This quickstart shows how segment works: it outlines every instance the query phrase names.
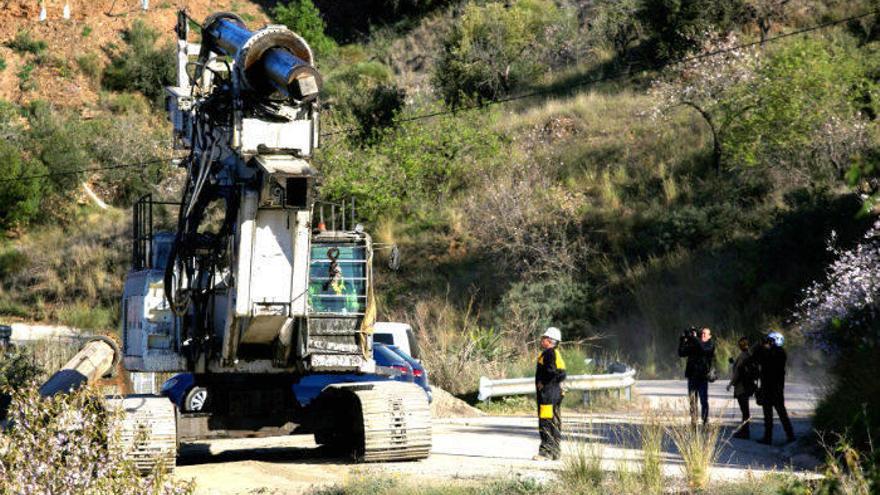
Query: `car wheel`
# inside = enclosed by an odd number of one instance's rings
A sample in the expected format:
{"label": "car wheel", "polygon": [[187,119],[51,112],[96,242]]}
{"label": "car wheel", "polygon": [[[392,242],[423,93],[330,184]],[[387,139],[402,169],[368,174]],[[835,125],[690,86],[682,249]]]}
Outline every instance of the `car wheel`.
{"label": "car wheel", "polygon": [[208,392],[206,388],[197,386],[191,389],[187,394],[184,401],[184,409],[189,412],[199,412],[205,409],[208,399]]}

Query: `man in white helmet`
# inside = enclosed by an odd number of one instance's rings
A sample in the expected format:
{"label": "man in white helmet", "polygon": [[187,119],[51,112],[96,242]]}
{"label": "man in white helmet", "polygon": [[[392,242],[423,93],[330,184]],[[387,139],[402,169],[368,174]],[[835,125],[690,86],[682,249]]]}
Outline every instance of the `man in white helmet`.
{"label": "man in white helmet", "polygon": [[565,363],[558,348],[561,337],[561,331],[555,327],[550,327],[542,334],[540,343],[542,351],[537,360],[535,381],[536,385],[539,422],[539,431],[541,439],[541,443],[538,454],[532,459],[536,460],[558,460],[561,455],[561,425],[560,406],[562,399],[562,392],[561,383],[566,379]]}
{"label": "man in white helmet", "polygon": [[786,371],[787,355],[784,349],[784,337],[780,332],[772,331],[762,340],[761,345],[753,351],[754,358],[760,366],[760,386],[755,398],[763,408],[764,420],[764,436],[757,442],[769,445],[772,444],[773,432],[773,410],[776,410],[786,436],[786,443],[794,442],[795,438],[793,427],[784,404],[784,384]]}

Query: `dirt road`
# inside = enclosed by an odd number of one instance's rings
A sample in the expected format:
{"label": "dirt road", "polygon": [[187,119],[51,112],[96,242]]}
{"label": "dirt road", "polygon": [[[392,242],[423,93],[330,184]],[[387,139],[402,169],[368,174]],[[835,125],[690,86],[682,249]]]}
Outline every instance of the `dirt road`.
{"label": "dirt road", "polygon": [[[481,417],[476,418],[435,420],[433,449],[430,458],[418,462],[353,465],[315,445],[310,435],[255,439],[219,440],[182,446],[177,477],[196,480],[199,494],[242,494],[263,490],[267,493],[293,494],[302,493],[314,486],[342,483],[349,477],[376,472],[395,473],[403,477],[430,480],[475,479],[505,476],[551,477],[561,462],[531,462],[539,442],[534,417]],[[569,449],[584,439],[601,449],[604,464],[608,469],[639,457],[633,441],[641,412],[568,415],[564,419]],[[791,457],[796,452],[792,447],[764,446],[751,441],[730,440],[723,450],[720,461],[714,469],[713,477],[736,478],[755,472],[777,469],[804,462],[804,456]],[[637,394],[647,406],[666,409],[679,414],[685,410],[683,381],[641,381],[637,387]],[[787,400],[798,437],[810,432],[809,418],[816,399],[815,388],[802,384],[792,384],[787,387]],[[710,396],[713,415],[731,429],[739,413],[721,384],[712,384]],[[670,445],[664,453],[664,468],[669,475],[676,475],[681,469],[681,459]],[[759,422],[752,435],[756,438],[764,431]],[[753,403],[753,411],[760,421],[761,413]],[[775,437],[778,442],[785,436],[777,430]]]}

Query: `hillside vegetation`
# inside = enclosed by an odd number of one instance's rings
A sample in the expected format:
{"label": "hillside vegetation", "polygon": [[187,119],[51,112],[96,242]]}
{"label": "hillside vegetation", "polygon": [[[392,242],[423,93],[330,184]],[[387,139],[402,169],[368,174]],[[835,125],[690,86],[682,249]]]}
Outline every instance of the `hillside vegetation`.
{"label": "hillside vegetation", "polygon": [[[322,194],[329,199],[356,198],[359,217],[380,241],[401,245],[404,266],[397,272],[378,270],[381,318],[408,320],[418,331],[441,385],[460,395],[474,391],[479,374],[499,375],[527,368],[534,339],[550,323],[594,357],[617,357],[635,364],[644,376],[677,376],[680,367],[674,351],[680,331],[692,325],[710,326],[721,341],[719,361],[723,369],[738,337],[784,328],[794,363],[811,364],[824,358],[807,343],[792,315],[803,289],[822,276],[834,253],[857,242],[872,221],[878,157],[878,25],[874,15],[774,41],[776,35],[868,11],[876,5],[868,1],[685,0],[343,1],[295,0],[288,2],[203,2],[191,7],[197,16],[228,7],[256,25],[269,17],[297,29],[315,46],[326,81],[323,98],[326,139],[315,160],[323,175]],[[116,326],[120,284],[126,268],[126,207],[141,193],[174,198],[176,174],[158,161],[170,156],[158,98],[172,74],[168,32],[175,19],[170,1],[150,12],[105,18],[93,13],[67,24],[38,25],[18,16],[4,34],[2,133],[0,179],[143,161],[144,167],[1,183],[3,243],[0,247],[0,313],[9,317],[50,320],[101,328]],[[75,31],[89,41],[88,28],[101,32],[100,42],[83,42],[82,53],[72,53],[51,33]],[[82,181],[113,207],[101,211],[82,195]],[[88,91],[88,98],[71,98],[54,87],[61,81]]]}

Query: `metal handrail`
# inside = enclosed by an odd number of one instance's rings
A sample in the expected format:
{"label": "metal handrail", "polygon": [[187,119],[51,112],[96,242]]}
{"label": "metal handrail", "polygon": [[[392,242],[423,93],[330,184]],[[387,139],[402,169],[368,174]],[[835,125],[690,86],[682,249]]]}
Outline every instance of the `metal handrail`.
{"label": "metal handrail", "polygon": [[[630,369],[621,373],[598,374],[592,375],[578,375],[568,376],[564,382],[564,387],[569,390],[578,390],[583,391],[623,389],[629,390],[635,383],[635,369]],[[480,381],[478,400],[485,401],[493,397],[513,395],[527,395],[536,393],[534,377],[493,380],[483,376]]]}

